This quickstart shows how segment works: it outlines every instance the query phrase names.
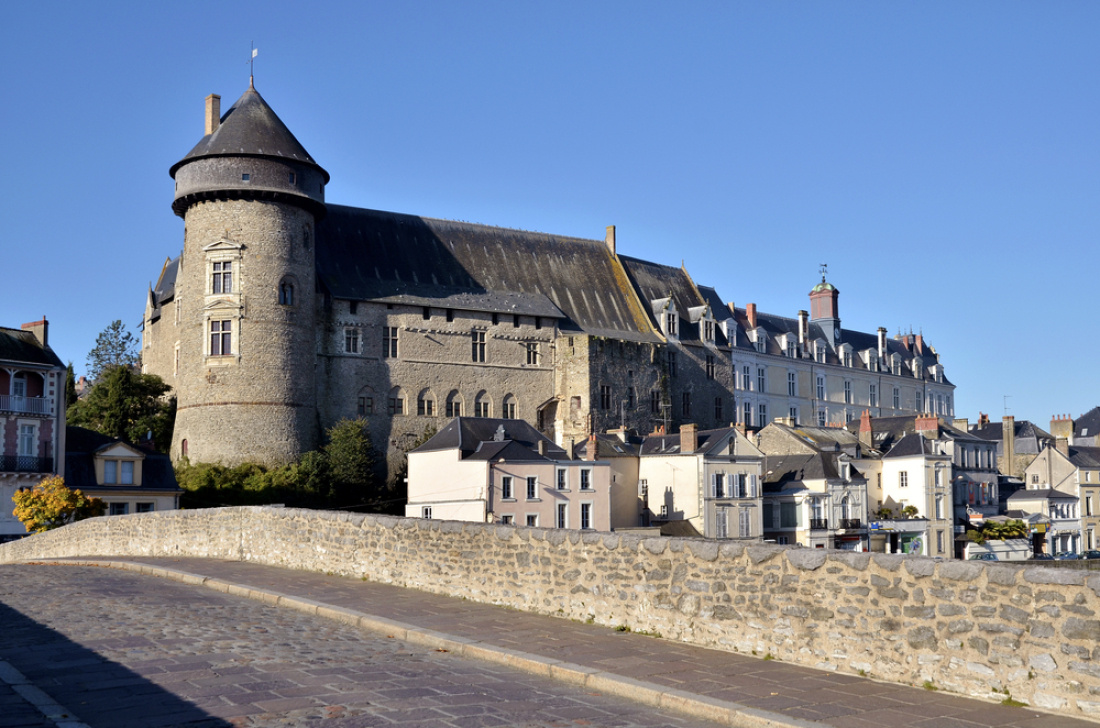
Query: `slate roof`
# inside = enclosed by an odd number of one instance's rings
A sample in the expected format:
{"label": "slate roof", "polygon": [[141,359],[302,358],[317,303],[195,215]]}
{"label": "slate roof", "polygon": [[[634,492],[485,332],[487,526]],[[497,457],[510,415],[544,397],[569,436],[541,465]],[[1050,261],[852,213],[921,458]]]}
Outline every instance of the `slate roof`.
{"label": "slate roof", "polygon": [[201,157],[236,156],[263,156],[290,159],[310,165],[320,170],[328,183],[329,176],[308,153],[251,84],[249,88],[222,116],[218,128],[211,134],[207,135],[182,159],[169,169],[172,177],[183,164]]}
{"label": "slate roof", "polygon": [[1076,496],[1059,490],[1048,488],[1043,489],[1022,489],[1017,491],[1008,497],[1007,502],[1028,500],[1047,499],[1078,500],[1080,499]]}
{"label": "slate roof", "polygon": [[621,268],[603,242],[328,204],[328,215],[317,225],[317,261],[319,282],[336,298],[376,301],[561,318],[561,328],[632,341],[660,342]]}
{"label": "slate roof", "polygon": [[1068,450],[1070,462],[1076,467],[1095,468],[1100,468],[1100,447],[1071,446]]}
{"label": "slate roof", "polygon": [[1094,407],[1074,422],[1074,433],[1075,437],[1097,437],[1100,433],[1100,407]]}
{"label": "slate roof", "polygon": [[[920,447],[925,447],[924,452],[932,452],[924,444],[915,440],[905,443],[904,448],[895,453],[893,449],[899,446],[902,440],[916,433],[915,425],[917,415],[871,418],[874,447],[880,452],[893,456],[921,454]],[[939,420],[937,439],[945,439],[970,442],[989,442],[972,434],[964,432]],[[860,420],[854,420],[846,425],[846,429],[855,434],[859,433]]]}
{"label": "slate roof", "polygon": [[[438,433],[412,452],[426,452],[458,449],[462,459],[486,460],[504,458],[512,461],[569,460],[565,451],[525,421],[515,419],[458,417],[451,420]],[[538,445],[540,441],[546,442],[546,456],[538,455]],[[503,439],[497,440],[497,432],[503,427]]]}
{"label": "slate roof", "polygon": [[0,361],[30,365],[39,365],[47,367],[63,367],[65,366],[49,346],[43,346],[34,333],[28,330],[0,327]]}
{"label": "slate roof", "polygon": [[766,456],[764,464],[763,486],[762,493],[773,494],[785,491],[802,490],[798,485],[807,479],[822,479],[839,477],[834,467],[829,467],[821,454],[799,454],[791,455]]}
{"label": "slate roof", "polygon": [[[653,302],[671,298],[679,315],[680,322],[677,337],[682,342],[701,342],[701,333],[698,318],[691,315],[691,310],[706,306],[708,302],[701,295],[684,269],[651,262],[627,256],[619,255],[620,259],[630,280],[641,299],[653,329],[662,330],[653,308]],[[721,329],[716,328],[716,344],[726,344]],[[715,317],[718,321],[726,318],[720,309]]]}
{"label": "slate roof", "polygon": [[[80,427],[66,426],[65,482],[68,487],[85,491],[131,491],[137,489],[162,495],[183,492],[177,483],[169,456]],[[142,452],[144,456],[142,463],[142,485],[97,485],[94,463],[94,453],[120,442],[126,444]]]}
{"label": "slate roof", "polygon": [[[648,435],[643,439],[640,455],[658,455],[681,454],[681,434]],[[711,430],[705,430],[696,432],[697,442],[697,448],[694,452],[698,453],[706,450],[717,443],[727,439],[737,430],[728,427]]]}
{"label": "slate roof", "polygon": [[[626,440],[622,440],[618,435],[609,433],[595,434],[597,445],[596,457],[600,460],[604,460],[617,457],[632,456],[638,456],[641,452],[641,446],[645,439],[635,433],[628,433]],[[573,455],[575,459],[583,459],[587,451],[587,440],[582,439],[573,444]]]}
{"label": "slate roof", "polygon": [[[1014,435],[1016,440],[1033,439],[1038,441],[1054,439],[1052,435],[1026,420],[1015,420],[1014,425]],[[976,436],[989,441],[1003,441],[1003,422],[989,422],[983,425],[974,424],[969,427],[969,433]]]}

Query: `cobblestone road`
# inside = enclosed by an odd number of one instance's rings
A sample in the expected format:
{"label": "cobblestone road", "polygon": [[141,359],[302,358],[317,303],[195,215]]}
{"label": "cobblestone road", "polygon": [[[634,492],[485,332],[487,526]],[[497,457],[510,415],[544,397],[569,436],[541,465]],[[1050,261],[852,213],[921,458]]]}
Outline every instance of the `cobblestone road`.
{"label": "cobblestone road", "polygon": [[[437,726],[711,726],[501,666],[467,660],[389,638],[367,634],[332,621],[204,589],[117,570],[66,566],[0,566],[0,657],[82,721],[96,728],[153,728],[157,726],[313,726],[320,728],[402,725]],[[0,683],[0,726],[51,725]]]}

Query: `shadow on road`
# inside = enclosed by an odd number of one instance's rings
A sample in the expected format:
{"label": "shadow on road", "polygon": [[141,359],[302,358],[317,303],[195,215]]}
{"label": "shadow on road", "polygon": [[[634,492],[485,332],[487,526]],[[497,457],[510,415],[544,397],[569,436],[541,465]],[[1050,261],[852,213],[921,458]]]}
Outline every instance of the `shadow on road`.
{"label": "shadow on road", "polygon": [[[55,701],[73,713],[72,717],[96,728],[155,728],[161,726],[186,726],[190,728],[230,728],[230,723],[212,716],[121,665],[107,659],[4,604],[0,604],[0,658],[8,662]],[[125,647],[126,637],[110,641],[112,647]],[[145,642],[144,638],[134,638],[135,642]],[[110,619],[112,615],[104,614],[103,619]],[[0,714],[0,725],[6,718]]]}

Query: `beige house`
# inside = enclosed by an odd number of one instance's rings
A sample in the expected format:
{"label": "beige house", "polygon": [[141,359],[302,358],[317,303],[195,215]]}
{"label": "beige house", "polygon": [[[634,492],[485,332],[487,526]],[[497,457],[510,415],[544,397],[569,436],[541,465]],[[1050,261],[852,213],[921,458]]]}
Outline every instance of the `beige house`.
{"label": "beige house", "polygon": [[1048,516],[1051,520],[1051,529],[1046,538],[1051,552],[1094,550],[1100,548],[1100,448],[1088,446],[1070,446],[1064,438],[1058,438],[1055,447],[1046,447],[1024,471],[1025,490],[1019,491],[1010,498],[1011,507]]}
{"label": "beige house", "polygon": [[407,516],[415,517],[521,525],[536,527],[611,531],[611,470],[609,463],[592,460],[573,460],[567,452],[523,420],[457,417],[409,455]]}
{"label": "beige house", "polygon": [[84,428],[69,426],[66,437],[67,443],[65,481],[68,487],[81,490],[84,494],[102,499],[107,503],[107,515],[120,515],[178,509],[181,490],[177,484],[170,460],[166,455],[121,441]]}

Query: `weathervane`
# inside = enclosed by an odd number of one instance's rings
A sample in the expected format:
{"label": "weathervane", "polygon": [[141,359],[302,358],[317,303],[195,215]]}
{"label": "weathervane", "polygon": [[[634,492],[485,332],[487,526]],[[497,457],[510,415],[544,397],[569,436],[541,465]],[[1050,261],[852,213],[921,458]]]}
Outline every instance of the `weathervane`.
{"label": "weathervane", "polygon": [[253,68],[254,60],[258,53],[258,49],[254,45],[254,41],[250,44],[252,45],[250,59],[249,57],[250,71],[250,86],[254,85],[253,82]]}
{"label": "weathervane", "polygon": [[827,263],[821,263],[819,271],[822,276],[822,282],[826,282],[827,267]]}

